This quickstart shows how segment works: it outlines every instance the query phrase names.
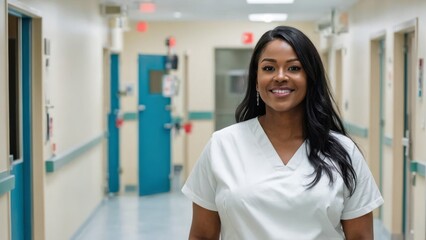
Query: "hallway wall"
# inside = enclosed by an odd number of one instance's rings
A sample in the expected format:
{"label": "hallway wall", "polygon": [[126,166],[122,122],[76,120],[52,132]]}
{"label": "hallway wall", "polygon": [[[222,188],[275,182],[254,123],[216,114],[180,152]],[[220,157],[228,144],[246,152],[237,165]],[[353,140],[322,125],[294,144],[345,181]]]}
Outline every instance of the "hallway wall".
{"label": "hallway wall", "polygon": [[[52,142],[56,143],[57,154],[61,154],[82,144],[105,132],[101,124],[106,116],[103,111],[102,52],[102,47],[106,45],[105,25],[99,13],[98,1],[87,1],[83,0],[73,1],[62,0],[54,2],[40,1],[40,9],[43,13],[44,24],[43,28],[45,37],[51,39],[51,66],[45,70],[45,84],[46,96],[54,106],[52,112],[54,129]],[[45,202],[46,206],[46,239],[67,239],[72,236],[102,200],[104,196],[104,186],[106,181],[102,146],[99,145],[92,150],[56,172],[48,174],[46,178]],[[45,158],[49,158],[51,145],[47,144],[45,150]],[[35,5],[34,1],[28,1]]]}
{"label": "hallway wall", "polygon": [[[43,119],[37,119],[44,122],[43,136],[39,139],[43,144],[44,160],[51,159],[55,156],[63,156],[89,141],[105,132],[102,125],[105,115],[103,111],[102,50],[107,44],[106,24],[100,15],[99,4],[97,0],[88,1],[84,0],[69,1],[65,0],[52,1],[38,0],[12,1],[38,12],[42,18],[42,38],[50,40],[50,54],[34,61],[43,61]],[[38,235],[38,239],[48,240],[59,239],[69,239],[104,198],[105,174],[105,167],[102,144],[98,145],[92,149],[61,168],[51,173],[46,173],[45,167],[42,174],[45,174],[44,192],[34,191],[34,198],[44,198],[44,211],[34,217],[34,221],[45,221],[46,229],[36,231],[45,233],[45,237]],[[50,104],[54,106],[48,111],[53,119],[53,134],[50,140],[46,139],[46,106]],[[0,89],[2,92],[0,102],[2,107],[4,103],[3,98],[4,81],[1,75]],[[3,126],[3,112],[1,112],[0,130],[8,126]],[[0,66],[0,73],[4,73],[3,69],[5,65],[2,58]],[[0,169],[4,168],[3,154],[0,158]],[[5,146],[3,137],[1,133],[0,146]],[[0,224],[0,234],[4,234],[3,224]],[[56,146],[56,152],[51,151],[53,142]],[[5,214],[1,211],[0,219],[4,220]],[[2,26],[5,17],[0,14]],[[3,198],[0,198],[0,207],[3,207]],[[3,51],[3,37],[0,43]],[[44,64],[48,58],[49,66]]]}
{"label": "hallway wall", "polygon": [[[362,0],[349,11],[349,32],[344,34],[332,37],[329,51],[331,55],[338,49],[343,48],[346,52],[343,58],[344,65],[343,76],[343,98],[347,103],[347,108],[343,109],[344,119],[362,128],[371,129],[378,126],[369,126],[370,112],[370,97],[379,92],[372,92],[370,88],[370,74],[370,41],[376,36],[383,34],[386,40],[385,87],[386,95],[385,100],[386,108],[386,124],[385,135],[393,142],[391,147],[386,146],[385,153],[383,179],[384,186],[383,191],[385,202],[383,209],[383,222],[385,227],[393,237],[400,237],[402,229],[402,180],[397,181],[399,175],[402,175],[402,145],[401,140],[394,137],[403,134],[395,132],[395,126],[404,124],[394,119],[394,115],[402,103],[396,100],[395,92],[403,92],[394,86],[401,86],[403,79],[399,78],[394,71],[395,67],[395,54],[402,54],[399,52],[395,53],[394,46],[395,41],[394,34],[398,27],[409,22],[415,22],[416,17],[418,18],[417,49],[414,65],[416,72],[413,90],[416,96],[418,87],[418,59],[426,57],[426,48],[423,43],[426,42],[426,27],[425,22],[426,2],[419,0],[390,0],[376,1]],[[424,99],[413,97],[415,123],[412,132],[416,134],[413,143],[413,160],[426,162],[426,150],[423,145],[426,141],[425,127],[426,109]],[[425,185],[424,177],[418,175],[414,192],[415,200],[414,204],[415,232],[416,239],[425,239],[424,231],[425,223]],[[371,152],[377,149],[369,149],[368,139],[362,137],[359,142],[367,156],[375,155]],[[400,149],[401,155],[395,156],[395,148]],[[370,163],[379,159],[368,159]]]}
{"label": "hallway wall", "polygon": [[[121,67],[121,80],[125,83],[133,83],[137,90],[137,54],[167,54],[165,39],[170,36],[175,37],[176,41],[175,53],[179,56],[179,68],[175,73],[181,79],[180,94],[173,99],[173,108],[172,115],[181,117],[187,121],[189,116],[184,116],[183,95],[187,94],[189,103],[188,112],[214,113],[214,104],[215,91],[214,52],[215,48],[254,48],[254,45],[263,33],[280,23],[258,23],[230,21],[230,22],[211,21],[193,22],[148,22],[148,30],[143,33],[135,31],[137,23],[131,22],[130,30],[124,33],[124,40]],[[123,126],[121,150],[121,155],[123,171],[123,184],[137,184],[137,155],[134,144],[137,139],[137,124],[133,122]],[[188,165],[185,173],[189,172],[214,130],[214,119],[189,119],[193,125],[193,130],[188,136]],[[183,139],[185,135],[182,130],[179,135],[172,135],[172,142],[173,146],[172,159],[173,163],[185,164]],[[315,44],[319,42],[319,37],[314,31],[315,24],[307,22],[288,22],[284,23],[303,29]],[[122,103],[123,112],[135,112],[137,108],[137,92],[131,97],[124,97]],[[255,42],[251,45],[244,45],[241,40],[243,32],[253,32]],[[183,83],[183,70],[186,66],[188,70],[188,93],[184,93],[185,87]],[[184,55],[188,55],[188,66],[184,64]]]}

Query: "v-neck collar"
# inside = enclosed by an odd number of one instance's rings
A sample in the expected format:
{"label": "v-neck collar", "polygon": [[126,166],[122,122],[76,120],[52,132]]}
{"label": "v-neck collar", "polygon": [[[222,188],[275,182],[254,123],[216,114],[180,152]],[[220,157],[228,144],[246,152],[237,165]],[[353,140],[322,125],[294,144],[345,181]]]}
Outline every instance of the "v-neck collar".
{"label": "v-neck collar", "polygon": [[286,169],[295,170],[300,164],[305,157],[306,159],[306,140],[301,144],[294,154],[290,159],[287,164],[284,164],[279,155],[273,146],[266,133],[260,123],[257,116],[253,121],[252,128],[251,128],[255,138],[257,141],[260,147],[264,153],[266,158],[270,161],[274,168],[281,169]]}

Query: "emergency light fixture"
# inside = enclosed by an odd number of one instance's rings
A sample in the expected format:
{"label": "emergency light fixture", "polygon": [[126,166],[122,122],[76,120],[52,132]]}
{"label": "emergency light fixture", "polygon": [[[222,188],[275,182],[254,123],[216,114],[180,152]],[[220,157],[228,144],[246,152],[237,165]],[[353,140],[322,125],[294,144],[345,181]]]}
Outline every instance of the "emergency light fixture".
{"label": "emergency light fixture", "polygon": [[145,13],[151,13],[155,12],[156,8],[155,4],[152,2],[142,2],[141,4],[140,2],[139,8],[140,12]]}
{"label": "emergency light fixture", "polygon": [[295,1],[293,0],[246,0],[248,4],[291,4]]}
{"label": "emergency light fixture", "polygon": [[269,23],[275,21],[286,21],[288,16],[287,14],[283,13],[262,13],[260,14],[250,14],[249,16],[249,20],[252,21],[256,21],[265,22]]}

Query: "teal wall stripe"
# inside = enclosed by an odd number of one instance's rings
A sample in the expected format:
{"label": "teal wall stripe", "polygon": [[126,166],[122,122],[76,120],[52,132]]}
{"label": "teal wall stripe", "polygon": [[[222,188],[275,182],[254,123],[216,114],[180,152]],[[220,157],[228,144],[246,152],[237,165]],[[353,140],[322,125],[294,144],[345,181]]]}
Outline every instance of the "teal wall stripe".
{"label": "teal wall stripe", "polygon": [[[138,112],[125,112],[123,115],[124,122],[125,121],[133,121],[138,120]],[[180,123],[182,122],[182,118],[180,117],[173,117],[173,123]]]}
{"label": "teal wall stripe", "polygon": [[421,176],[425,177],[426,175],[426,163],[417,161],[413,161],[412,163],[411,161],[411,167],[410,165],[411,171],[412,172],[414,172]]}
{"label": "teal wall stripe", "polygon": [[14,189],[15,185],[15,179],[14,175],[12,175],[7,171],[5,172],[1,172],[0,175],[0,196]]}
{"label": "teal wall stripe", "polygon": [[392,146],[393,144],[393,139],[391,137],[385,136],[384,137],[384,145],[388,146]]}
{"label": "teal wall stripe", "polygon": [[123,116],[123,119],[126,121],[133,121],[138,119],[138,113],[136,112],[125,112]]}
{"label": "teal wall stripe", "polygon": [[91,140],[79,146],[64,153],[60,155],[55,156],[52,158],[46,161],[45,166],[46,164],[46,172],[49,173],[53,172],[75,159],[95,146],[102,142],[102,141],[107,135],[108,134],[104,133],[99,136],[98,136]]}
{"label": "teal wall stripe", "polygon": [[352,135],[364,138],[367,138],[368,136],[368,128],[362,127],[345,121],[344,124],[345,127],[349,134],[350,133]]}
{"label": "teal wall stripe", "polygon": [[213,112],[189,112],[188,115],[188,119],[191,120],[213,120]]}

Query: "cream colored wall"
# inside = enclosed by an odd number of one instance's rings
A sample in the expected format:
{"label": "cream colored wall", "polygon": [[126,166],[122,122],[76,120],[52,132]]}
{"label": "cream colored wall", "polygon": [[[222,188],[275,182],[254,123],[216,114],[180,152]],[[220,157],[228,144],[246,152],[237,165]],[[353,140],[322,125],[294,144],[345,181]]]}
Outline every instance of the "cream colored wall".
{"label": "cream colored wall", "polygon": [[417,175],[416,184],[414,187],[414,202],[413,207],[414,205],[415,212],[420,213],[415,215],[413,223],[414,225],[415,232],[415,236],[414,240],[422,240],[426,239],[425,227],[426,219],[426,205],[425,207],[426,191],[425,193],[426,185],[425,178]]}
{"label": "cream colored wall", "polygon": [[[51,143],[56,143],[56,154],[60,155],[102,134],[104,130],[102,126],[104,115],[103,111],[102,52],[103,47],[106,43],[105,25],[100,15],[99,4],[96,0],[86,1],[82,0],[74,1],[68,1],[22,0],[13,2],[37,11],[43,19],[42,37],[50,40],[50,45],[51,54],[37,60],[41,61],[49,57],[50,64],[47,68],[43,63],[43,86],[35,86],[39,90],[43,89],[45,94],[42,98],[42,102],[49,101],[55,107],[49,111],[53,119],[53,136],[50,142],[45,142],[45,133],[37,140],[42,143],[44,159],[48,159],[52,156]],[[92,212],[104,197],[103,188],[105,181],[103,164],[102,144],[99,145],[66,166],[45,176],[44,197],[45,211],[34,217],[39,221],[45,221],[45,236],[39,235],[35,239],[69,239]],[[38,199],[42,193],[34,192],[34,198]],[[35,232],[44,232],[36,228]]]}
{"label": "cream colored wall", "polygon": [[[360,0],[349,12],[349,33],[340,36],[333,46],[334,48],[342,46],[348,50],[344,62],[344,69],[343,98],[348,101],[348,109],[344,110],[345,120],[360,126],[369,126],[369,102],[370,94],[377,94],[370,92],[370,43],[372,36],[384,31],[386,40],[386,61],[385,72],[386,76],[385,83],[386,122],[385,133],[386,137],[394,137],[394,125],[403,123],[393,121],[394,117],[394,106],[395,81],[402,81],[394,77],[394,33],[396,26],[419,17],[418,42],[418,58],[424,58],[426,54],[425,45],[420,43],[426,42],[426,32],[425,20],[426,2],[419,0],[390,0],[376,1]],[[399,236],[401,232],[401,204],[402,197],[397,186],[401,186],[401,182],[395,182],[396,174],[403,170],[399,167],[400,157],[396,157],[390,148],[386,147],[383,176],[384,187],[383,194],[385,199],[383,219],[385,228],[395,237]],[[422,143],[426,142],[426,135],[421,123],[426,117],[426,107],[423,100],[415,99],[415,111],[416,125],[412,131],[417,133],[413,143],[415,151],[413,156],[417,160],[426,160],[426,154]],[[416,223],[415,232],[424,232],[424,217],[425,211],[415,211],[415,219],[423,219],[421,223]],[[425,204],[424,196],[418,192],[421,188],[415,187],[416,202]],[[393,139],[393,148],[403,148],[399,139]],[[374,158],[369,161],[376,161]],[[418,228],[423,225],[423,229]],[[367,142],[361,144],[368,144]]]}
{"label": "cream colored wall", "polygon": [[[253,32],[255,43],[264,32],[275,27],[278,23],[224,22],[206,22],[149,22],[147,31],[143,33],[135,31],[135,23],[130,24],[130,31],[124,32],[124,46],[122,54],[121,71],[121,81],[134,83],[137,90],[137,54],[167,54],[167,49],[164,42],[167,37],[172,36],[176,38],[176,45],[175,52],[179,57],[179,70],[174,73],[182,79],[184,66],[183,62],[184,54],[188,54],[188,87],[188,94],[182,91],[186,87],[181,85],[179,96],[173,99],[174,110],[172,112],[172,116],[179,116],[187,119],[183,112],[183,94],[187,94],[189,103],[187,107],[189,111],[214,112],[214,80],[214,49],[220,47],[239,48],[248,47],[241,42],[243,32]],[[184,159],[184,152],[185,144],[183,131],[179,136],[172,135],[172,162],[177,163],[188,163],[188,169],[183,170],[187,173],[195,162],[214,129],[214,120],[193,121],[193,131],[188,137],[187,142],[188,160]],[[122,179],[122,184],[137,184],[137,173],[134,169],[137,155],[133,153],[135,150],[133,141],[137,140],[137,124],[128,124],[128,128],[121,135],[121,155],[123,172]],[[314,30],[314,23],[284,23],[303,29],[315,44],[319,44],[319,37]],[[137,93],[132,97],[125,97],[121,103],[123,111],[136,112],[137,102]]]}
{"label": "cream colored wall", "polygon": [[56,173],[48,174],[46,180],[45,209],[46,240],[69,239],[78,229],[101,202],[103,195],[102,162],[102,156],[103,154],[101,146],[99,146],[68,164],[62,168]]}
{"label": "cream colored wall", "polygon": [[[7,56],[6,51],[7,42],[5,37],[1,37],[0,40],[0,134],[0,172],[8,171],[8,133],[7,135],[8,130],[7,123],[8,119],[7,104],[7,73],[6,68],[7,70],[6,60]],[[10,194],[6,193],[0,197],[0,239],[10,239]],[[0,0],[0,36],[7,36],[7,14],[6,1]]]}

